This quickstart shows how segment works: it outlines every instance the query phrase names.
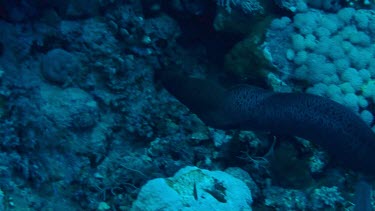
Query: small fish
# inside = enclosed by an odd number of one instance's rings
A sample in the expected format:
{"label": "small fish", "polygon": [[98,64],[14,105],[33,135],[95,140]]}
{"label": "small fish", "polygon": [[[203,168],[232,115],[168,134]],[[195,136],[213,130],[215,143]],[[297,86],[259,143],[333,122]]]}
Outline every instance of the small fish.
{"label": "small fish", "polygon": [[198,200],[198,195],[197,191],[196,182],[194,182],[193,189],[193,195],[195,200]]}

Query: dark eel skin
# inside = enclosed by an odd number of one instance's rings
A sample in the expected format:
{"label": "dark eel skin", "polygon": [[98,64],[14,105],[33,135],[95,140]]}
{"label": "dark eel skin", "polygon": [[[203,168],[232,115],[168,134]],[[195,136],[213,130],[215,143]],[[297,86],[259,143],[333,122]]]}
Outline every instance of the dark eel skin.
{"label": "dark eel skin", "polygon": [[291,135],[306,139],[320,146],[328,152],[333,158],[346,167],[375,176],[375,136],[372,130],[362,119],[349,109],[342,105],[326,98],[304,93],[278,93],[248,85],[240,85],[227,89],[217,83],[208,80],[193,78],[167,71],[161,74],[161,81],[166,89],[210,127],[226,130],[231,129],[262,131],[271,132],[276,134]]}

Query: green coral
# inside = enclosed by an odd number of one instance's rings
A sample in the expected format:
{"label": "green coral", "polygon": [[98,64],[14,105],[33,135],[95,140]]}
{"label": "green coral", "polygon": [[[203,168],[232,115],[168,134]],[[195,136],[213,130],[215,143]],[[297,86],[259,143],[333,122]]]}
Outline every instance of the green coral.
{"label": "green coral", "polygon": [[269,69],[273,69],[273,67],[263,53],[263,51],[260,47],[260,43],[263,41],[261,36],[257,35],[252,35],[241,41],[234,46],[231,50],[225,57],[225,62],[224,66],[226,71],[233,76],[240,79],[245,80],[262,78],[266,78]]}

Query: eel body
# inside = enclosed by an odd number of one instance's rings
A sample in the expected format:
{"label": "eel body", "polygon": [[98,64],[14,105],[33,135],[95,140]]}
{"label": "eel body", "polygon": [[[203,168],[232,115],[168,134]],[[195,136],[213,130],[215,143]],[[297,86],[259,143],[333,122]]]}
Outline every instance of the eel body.
{"label": "eel body", "polygon": [[184,104],[204,122],[209,126],[220,129],[233,129],[263,131],[267,131],[279,134],[292,135],[306,139],[322,147],[335,159],[347,167],[367,173],[375,176],[375,136],[372,130],[362,119],[349,109],[342,105],[326,98],[302,93],[278,93],[247,85],[240,85],[227,89],[218,84],[208,80],[192,78],[173,73],[166,72],[161,77],[163,83],[168,91]]}

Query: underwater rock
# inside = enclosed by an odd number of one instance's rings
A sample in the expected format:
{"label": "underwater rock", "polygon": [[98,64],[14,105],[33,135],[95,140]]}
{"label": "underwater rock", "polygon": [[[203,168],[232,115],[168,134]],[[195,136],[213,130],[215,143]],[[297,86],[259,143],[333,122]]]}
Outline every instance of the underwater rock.
{"label": "underwater rock", "polygon": [[66,51],[62,49],[53,49],[43,56],[41,64],[41,70],[42,74],[48,81],[62,85],[66,83],[70,80],[72,75],[80,70],[80,62],[73,54]]}
{"label": "underwater rock", "polygon": [[173,177],[165,179],[163,178],[159,178],[151,180],[142,187],[137,199],[134,203],[131,210],[133,211],[150,210],[162,210],[169,211],[190,209],[188,210],[226,210],[237,211],[244,210],[251,210],[252,198],[250,191],[245,183],[227,173],[220,171],[211,171],[189,166],[178,171]]}
{"label": "underwater rock", "polygon": [[41,94],[43,99],[46,103],[41,107],[47,117],[55,123],[57,127],[62,128],[85,129],[91,128],[96,124],[98,116],[98,107],[93,97],[81,89],[76,88],[72,88],[62,89],[55,87],[46,87],[42,89]]}

